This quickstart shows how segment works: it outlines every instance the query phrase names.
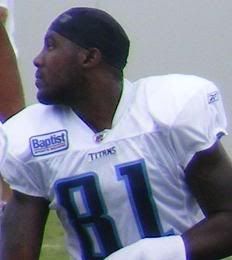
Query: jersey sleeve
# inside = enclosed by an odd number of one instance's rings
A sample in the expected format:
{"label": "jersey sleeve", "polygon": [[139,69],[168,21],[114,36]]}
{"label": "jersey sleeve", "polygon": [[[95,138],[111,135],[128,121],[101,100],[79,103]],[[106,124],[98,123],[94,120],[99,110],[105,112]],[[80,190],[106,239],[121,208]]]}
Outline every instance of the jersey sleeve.
{"label": "jersey sleeve", "polygon": [[169,138],[170,148],[172,151],[178,164],[181,168],[185,169],[195,153],[206,149],[212,146],[222,135],[227,134],[226,129],[227,122],[222,101],[222,97],[218,88],[212,82],[202,78],[190,75],[169,75],[157,79],[151,78],[145,81],[148,86],[146,95],[150,112],[154,120],[159,126],[165,134],[166,138]]}
{"label": "jersey sleeve", "polygon": [[222,135],[227,134],[226,129],[227,123],[221,95],[217,87],[212,83],[208,82],[205,86],[205,83],[185,104],[176,116],[175,120],[170,127],[170,137],[174,147],[179,164],[182,168],[186,168],[186,167],[196,152],[204,150],[212,146]]}
{"label": "jersey sleeve", "polygon": [[[23,193],[28,195],[47,198],[48,189],[49,183],[49,177],[48,170],[44,171],[42,160],[35,160],[32,155],[29,143],[29,137],[32,136],[33,127],[34,127],[36,123],[27,124],[28,122],[32,122],[31,118],[33,118],[31,114],[35,113],[33,109],[28,108],[6,121],[3,125],[3,129],[7,136],[8,142],[8,151],[4,162],[1,168],[1,174],[5,181],[10,185],[11,189],[16,190]],[[46,177],[44,180],[44,176]]]}
{"label": "jersey sleeve", "polygon": [[42,197],[47,198],[46,190],[45,188],[45,184],[41,176],[39,169],[39,167],[34,167],[29,164],[22,161],[21,160],[10,153],[8,153],[5,160],[1,170],[1,174],[4,179],[10,186],[11,190],[16,190],[25,194],[38,197]]}

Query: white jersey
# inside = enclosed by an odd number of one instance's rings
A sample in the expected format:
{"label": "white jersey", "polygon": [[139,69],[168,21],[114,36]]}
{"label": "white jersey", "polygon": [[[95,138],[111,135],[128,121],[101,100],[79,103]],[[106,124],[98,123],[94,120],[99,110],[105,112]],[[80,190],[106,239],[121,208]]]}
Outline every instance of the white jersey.
{"label": "white jersey", "polygon": [[[0,121],[0,171],[2,166],[2,165],[6,156],[7,150],[7,139],[2,128],[2,124]],[[2,181],[0,179],[0,230],[1,228],[1,222],[3,210],[5,203],[2,199],[3,195]]]}
{"label": "white jersey", "polygon": [[0,121],[0,170],[1,168],[1,167],[5,159],[5,158],[7,151],[7,139],[5,134],[3,130],[2,124]]}
{"label": "white jersey", "polygon": [[49,200],[51,208],[56,209],[67,233],[68,241],[68,249],[73,259],[101,259],[120,248],[145,237],[154,237],[175,234],[180,234],[202,219],[203,215],[197,203],[190,193],[186,184],[184,170],[196,152],[208,148],[213,145],[219,136],[225,133],[226,120],[220,94],[215,85],[208,81],[194,76],[174,75],[144,78],[132,84],[125,79],[123,94],[115,115],[112,128],[99,133],[94,133],[92,129],[68,107],[58,106],[48,106],[40,104],[30,106],[8,121],[4,127],[9,137],[10,143],[10,154],[3,168],[3,175],[13,189],[30,195],[43,197]]}

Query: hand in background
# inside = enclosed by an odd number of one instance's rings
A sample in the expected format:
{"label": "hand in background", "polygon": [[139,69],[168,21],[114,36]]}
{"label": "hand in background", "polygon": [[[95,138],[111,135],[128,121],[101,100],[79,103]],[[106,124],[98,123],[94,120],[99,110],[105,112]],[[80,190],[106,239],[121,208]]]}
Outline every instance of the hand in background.
{"label": "hand in background", "polygon": [[6,7],[0,6],[0,22],[4,25],[5,25],[7,20],[8,14],[8,9]]}

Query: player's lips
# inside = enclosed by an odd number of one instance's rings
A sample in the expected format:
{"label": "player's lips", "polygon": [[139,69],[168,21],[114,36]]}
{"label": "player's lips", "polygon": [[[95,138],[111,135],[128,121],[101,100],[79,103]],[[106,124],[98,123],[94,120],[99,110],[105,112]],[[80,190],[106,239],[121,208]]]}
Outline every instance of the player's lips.
{"label": "player's lips", "polygon": [[42,79],[43,81],[41,73],[38,71],[36,71],[35,76],[35,84],[37,88],[40,88],[41,87]]}
{"label": "player's lips", "polygon": [[41,73],[38,69],[35,74],[35,78],[37,79],[39,79],[43,76],[41,76]]}

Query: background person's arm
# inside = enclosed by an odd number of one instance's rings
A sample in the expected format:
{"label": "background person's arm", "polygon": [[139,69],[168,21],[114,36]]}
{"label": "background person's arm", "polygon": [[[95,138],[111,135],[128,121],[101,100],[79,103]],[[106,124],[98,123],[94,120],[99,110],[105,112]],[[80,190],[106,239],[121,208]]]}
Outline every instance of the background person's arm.
{"label": "background person's arm", "polygon": [[4,7],[0,7],[0,58],[1,56],[0,63],[0,120],[3,122],[23,108],[24,108],[25,104],[22,85],[19,73],[16,56],[14,50],[10,41],[6,30],[4,26],[5,20],[7,17],[7,9]]}
{"label": "background person's arm", "polygon": [[1,2],[0,4],[0,19],[1,23],[5,26],[7,21],[8,14],[8,10],[5,6],[1,6]]}

